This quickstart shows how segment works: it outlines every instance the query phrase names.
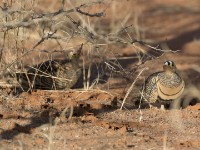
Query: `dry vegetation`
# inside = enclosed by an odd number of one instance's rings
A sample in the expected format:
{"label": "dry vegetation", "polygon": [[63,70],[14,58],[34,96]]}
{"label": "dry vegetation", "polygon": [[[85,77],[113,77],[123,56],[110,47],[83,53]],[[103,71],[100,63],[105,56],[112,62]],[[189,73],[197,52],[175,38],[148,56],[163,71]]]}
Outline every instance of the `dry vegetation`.
{"label": "dry vegetation", "polygon": [[[199,62],[200,58],[199,47],[199,26],[198,21],[200,2],[190,2],[188,7],[178,1],[162,2],[155,0],[150,4],[144,0],[139,1],[95,0],[22,0],[1,0],[0,29],[0,78],[1,97],[0,104],[0,124],[1,128],[0,135],[0,148],[5,149],[25,149],[29,148],[44,149],[129,149],[157,149],[180,148],[200,148],[199,134],[194,127],[199,123],[200,106],[196,103],[200,102],[200,96],[199,92],[200,86],[199,79],[200,69]],[[17,89],[20,85],[16,79],[16,72],[24,72],[28,68],[47,60],[64,59],[67,51],[78,49],[83,43],[83,50],[79,64],[82,68],[83,74],[72,90],[56,90],[52,91],[40,90],[18,93]],[[160,70],[163,62],[168,59],[174,60],[186,81],[186,89],[181,99],[184,100],[182,106],[183,110],[156,110],[142,109],[135,106],[135,101],[140,100],[142,91],[141,85],[149,74]],[[196,41],[189,42],[192,34]],[[180,23],[172,23],[180,19]],[[180,100],[174,106],[180,105]],[[183,132],[188,128],[191,128],[187,132]],[[184,30],[183,34],[179,29]]]}

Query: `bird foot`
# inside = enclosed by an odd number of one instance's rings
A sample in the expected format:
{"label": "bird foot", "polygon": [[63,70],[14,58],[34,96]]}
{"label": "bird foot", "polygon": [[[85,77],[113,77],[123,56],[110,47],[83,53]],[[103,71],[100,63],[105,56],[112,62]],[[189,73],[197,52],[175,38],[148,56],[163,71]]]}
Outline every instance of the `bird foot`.
{"label": "bird foot", "polygon": [[164,105],[161,105],[160,110],[166,110]]}

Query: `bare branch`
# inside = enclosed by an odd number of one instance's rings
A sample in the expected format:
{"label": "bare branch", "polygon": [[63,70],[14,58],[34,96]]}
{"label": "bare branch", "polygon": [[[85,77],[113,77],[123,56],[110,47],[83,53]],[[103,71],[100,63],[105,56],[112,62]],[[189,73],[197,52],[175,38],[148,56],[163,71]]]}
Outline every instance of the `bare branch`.
{"label": "bare branch", "polygon": [[101,17],[106,14],[103,13],[105,12],[101,12],[92,14],[85,12],[84,12],[81,10],[79,9],[81,8],[77,8],[76,11],[81,14],[91,17]]}
{"label": "bare branch", "polygon": [[121,111],[127,98],[134,86],[136,82],[139,77],[143,72],[143,71],[147,69],[148,68],[143,68],[139,73],[131,85],[126,94],[123,100],[122,104],[120,108]]}
{"label": "bare branch", "polygon": [[42,37],[42,39],[35,44],[32,49],[34,49],[39,45],[46,40],[47,40],[53,36],[56,32],[55,30],[54,32],[50,33],[49,32],[46,36]]}
{"label": "bare branch", "polygon": [[[46,13],[48,14],[43,13],[39,14],[31,13],[28,15],[27,15],[26,19],[20,20],[21,21],[9,22],[5,23],[1,25],[0,26],[0,31],[7,31],[11,29],[14,29],[20,27],[28,27],[32,25],[37,24],[38,22],[47,20],[48,18],[52,18],[56,16],[61,15],[65,16],[73,12],[77,12],[77,9],[89,7],[96,4],[103,3],[98,1],[96,2],[92,2],[82,5],[79,6],[66,11],[61,8],[61,9],[55,12],[51,13]],[[22,11],[16,10],[9,10],[8,12],[7,10],[7,15],[10,15],[14,13],[22,13]],[[62,0],[62,5],[64,5],[64,0]],[[97,15],[98,16],[99,16],[98,12]],[[26,12],[27,14],[27,11],[23,11]],[[93,17],[95,17],[94,15]]]}

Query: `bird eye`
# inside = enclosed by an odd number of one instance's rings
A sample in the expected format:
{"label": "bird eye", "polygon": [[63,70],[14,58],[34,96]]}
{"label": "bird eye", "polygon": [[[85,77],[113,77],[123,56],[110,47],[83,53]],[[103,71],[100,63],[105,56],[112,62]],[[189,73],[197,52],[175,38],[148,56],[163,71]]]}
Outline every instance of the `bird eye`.
{"label": "bird eye", "polygon": [[78,56],[75,52],[73,55],[74,59],[75,58]]}
{"label": "bird eye", "polygon": [[174,67],[174,62],[170,61],[169,60],[169,65],[172,67]]}

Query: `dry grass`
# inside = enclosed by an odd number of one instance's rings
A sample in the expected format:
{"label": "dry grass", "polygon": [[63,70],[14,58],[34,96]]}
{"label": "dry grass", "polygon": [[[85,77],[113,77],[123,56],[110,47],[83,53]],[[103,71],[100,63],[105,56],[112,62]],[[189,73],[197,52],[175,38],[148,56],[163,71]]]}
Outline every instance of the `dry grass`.
{"label": "dry grass", "polygon": [[[128,95],[132,92],[132,88],[140,74],[138,76],[132,75],[137,73],[138,69],[137,68],[148,60],[144,57],[148,54],[148,49],[161,52],[162,55],[166,52],[176,52],[178,51],[165,50],[152,46],[145,42],[145,33],[140,24],[140,19],[141,11],[137,10],[133,10],[135,15],[126,12],[120,13],[118,17],[115,16],[116,12],[121,9],[120,3],[116,1],[108,1],[106,2],[102,0],[94,1],[77,1],[61,0],[56,3],[54,2],[49,3],[48,10],[45,6],[46,1],[38,1],[32,0],[22,1],[2,1],[4,15],[1,16],[0,25],[3,37],[3,46],[1,50],[1,73],[7,72],[11,72],[15,78],[15,72],[22,72],[26,71],[26,66],[32,67],[33,64],[39,64],[39,61],[45,61],[46,58],[52,60],[57,57],[53,55],[54,51],[60,52],[74,49],[83,42],[84,44],[82,60],[83,78],[83,86],[84,90],[90,90],[96,87],[101,79],[100,76],[103,70],[99,70],[97,60],[101,63],[105,65],[111,78],[115,74],[124,78],[130,79],[133,84],[131,85],[124,98],[121,108],[125,102]],[[119,49],[123,46],[129,48],[136,55],[132,58],[136,60],[135,66],[134,70],[128,70],[120,64],[120,59],[129,59],[132,57],[120,57],[124,54]],[[97,76],[91,83],[92,71],[92,66],[97,63]],[[98,23],[101,21],[107,23],[107,20],[110,20],[107,27]],[[148,57],[155,59],[160,58],[149,55]],[[46,52],[47,57],[42,56],[43,51]],[[133,24],[129,24],[131,20],[133,20]],[[29,63],[31,59],[32,64]]]}
{"label": "dry grass", "polygon": [[[84,43],[83,70],[84,75],[83,80],[84,89],[90,89],[94,87],[94,85],[98,83],[99,79],[98,76],[91,86],[90,84],[91,70],[91,66],[94,62],[93,58],[97,48],[102,52],[104,48],[108,52],[113,50],[109,48],[119,44],[125,45],[132,48],[136,53],[138,61],[138,64],[145,63],[140,53],[146,53],[144,46],[152,48],[156,50],[160,50],[149,45],[143,42],[139,42],[141,40],[140,27],[138,19],[140,15],[138,11],[134,17],[134,24],[130,26],[128,25],[131,18],[131,14],[125,14],[126,17],[120,21],[119,25],[115,26],[116,19],[114,15],[120,6],[121,3],[108,1],[109,2],[99,1],[94,2],[88,1],[83,3],[81,2],[74,2],[62,0],[56,3],[51,1],[47,10],[40,1],[28,0],[30,1],[6,1],[2,3],[6,6],[4,11],[6,15],[2,15],[1,24],[1,28],[3,39],[2,55],[1,59],[3,63],[2,70],[8,70],[14,72],[18,69],[24,70],[27,62],[24,61],[28,55],[31,55],[36,52],[35,56],[40,58],[40,51],[45,49],[47,51],[51,49],[62,50],[76,47],[76,45],[80,45],[80,43]],[[103,34],[99,34],[95,29],[102,15],[106,12],[110,13],[106,18],[111,17],[111,24],[108,31],[104,30],[104,26],[100,27]],[[104,54],[100,52],[98,58],[104,58],[104,63],[111,58],[101,55]],[[123,72],[123,68],[119,68],[119,72]],[[38,64],[37,60],[36,58],[34,64]],[[111,4],[111,12],[108,8]],[[98,8],[95,12],[95,8]],[[89,9],[91,9],[91,14],[89,10]],[[114,53],[113,57],[115,57]]]}

